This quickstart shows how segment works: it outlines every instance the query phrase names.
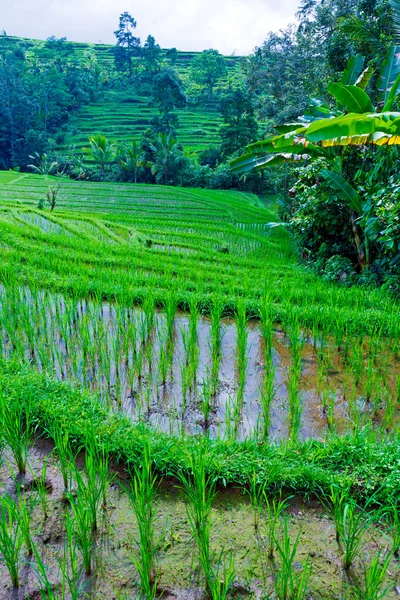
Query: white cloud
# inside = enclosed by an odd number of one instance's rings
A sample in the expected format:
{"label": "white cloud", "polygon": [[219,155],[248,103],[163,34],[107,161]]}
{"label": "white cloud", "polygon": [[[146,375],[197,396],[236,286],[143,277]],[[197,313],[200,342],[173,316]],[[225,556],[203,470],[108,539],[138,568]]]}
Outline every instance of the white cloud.
{"label": "white cloud", "polygon": [[92,42],[114,43],[113,31],[117,28],[119,14],[127,9],[138,22],[137,33],[143,40],[151,33],[162,47],[176,47],[182,50],[201,50],[212,47],[228,54],[235,50],[237,54],[246,54],[252,51],[255,46],[261,44],[269,31],[275,31],[294,21],[299,0],[244,0],[143,0],[139,3],[132,0],[0,0],[0,29],[4,29],[11,35],[44,39],[52,35],[59,37],[66,36],[69,40]]}

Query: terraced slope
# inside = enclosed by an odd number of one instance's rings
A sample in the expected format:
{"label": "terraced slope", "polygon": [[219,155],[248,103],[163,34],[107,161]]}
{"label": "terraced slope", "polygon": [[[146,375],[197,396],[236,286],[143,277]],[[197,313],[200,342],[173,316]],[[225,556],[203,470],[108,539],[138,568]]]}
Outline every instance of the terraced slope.
{"label": "terraced slope", "polygon": [[[88,136],[100,133],[116,141],[129,141],[139,139],[150,123],[157,111],[146,96],[136,96],[135,91],[127,99],[127,93],[108,90],[98,102],[85,106],[74,115],[71,132],[59,147],[60,151],[64,151],[71,146],[75,146],[77,153],[88,143]],[[179,125],[177,132],[178,141],[195,152],[212,145],[220,144],[219,128],[221,121],[216,105],[211,103],[209,109],[192,107],[178,111]],[[95,56],[100,67],[112,73],[114,68],[113,45],[67,42],[73,51],[70,60],[85,61],[89,55]],[[178,51],[175,67],[184,82],[188,81],[191,60],[200,53]],[[228,77],[231,82],[240,75],[242,57],[226,57]],[[45,43],[38,40],[28,40],[21,38],[7,38],[12,41],[23,42],[28,49],[28,55],[33,55]],[[220,88],[226,87],[227,79],[220,82]]]}
{"label": "terraced slope", "polygon": [[[60,146],[60,150],[66,149],[71,145],[75,146],[77,151],[88,144],[88,137],[95,134],[100,133],[113,140],[129,142],[133,139],[139,140],[150,124],[151,120],[158,112],[145,97],[134,97],[130,102],[126,101],[126,94],[109,91],[100,102],[82,107],[75,116],[72,126],[72,131],[66,138],[64,143]],[[190,150],[199,151],[211,145],[217,145],[221,143],[219,129],[222,123],[219,113],[214,109],[203,109],[192,107],[178,111],[179,125],[177,132],[177,140]]]}

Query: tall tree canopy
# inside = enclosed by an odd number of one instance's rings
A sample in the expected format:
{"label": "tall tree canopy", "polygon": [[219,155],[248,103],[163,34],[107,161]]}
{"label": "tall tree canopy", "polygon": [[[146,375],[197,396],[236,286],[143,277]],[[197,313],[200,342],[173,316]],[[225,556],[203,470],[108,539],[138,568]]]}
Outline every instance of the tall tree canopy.
{"label": "tall tree canopy", "polygon": [[118,28],[114,33],[117,39],[117,43],[114,52],[116,68],[120,70],[128,69],[130,78],[132,76],[133,68],[132,64],[133,58],[139,54],[140,50],[140,38],[134,36],[133,32],[137,24],[134,18],[130,14],[129,12],[125,12],[120,15]]}

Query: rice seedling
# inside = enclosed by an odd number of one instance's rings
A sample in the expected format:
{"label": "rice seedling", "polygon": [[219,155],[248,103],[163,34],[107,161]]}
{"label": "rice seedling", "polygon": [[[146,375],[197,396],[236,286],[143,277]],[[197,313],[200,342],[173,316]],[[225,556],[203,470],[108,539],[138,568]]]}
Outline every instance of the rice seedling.
{"label": "rice seedling", "polygon": [[[66,600],[67,596],[67,589],[63,578],[60,586],[56,590],[50,580],[50,570],[43,560],[35,544],[33,551],[35,559],[35,563],[33,567],[37,575],[38,581],[40,586],[38,590],[39,595],[42,600]],[[71,595],[71,600],[75,600],[79,597]]]}
{"label": "rice seedling", "polygon": [[169,342],[173,341],[175,318],[178,303],[177,299],[176,292],[172,287],[166,294],[164,308],[166,318],[167,338]]}
{"label": "rice seedling", "polygon": [[239,409],[242,403],[246,378],[246,370],[248,361],[247,356],[247,343],[248,339],[247,320],[246,307],[243,298],[238,298],[237,309],[235,318],[237,330],[237,367],[239,376],[238,389]]}
{"label": "rice seedling", "polygon": [[64,514],[65,534],[63,551],[57,560],[62,576],[63,587],[67,587],[72,600],[81,597],[87,582],[83,581],[82,577],[84,570],[84,564],[82,564],[78,553],[78,546],[75,534],[75,527],[74,522],[69,513]]}
{"label": "rice seedling", "polygon": [[299,382],[301,375],[301,364],[302,352],[304,345],[304,340],[299,323],[296,318],[289,327],[290,349],[292,360],[287,383],[289,406],[289,416],[290,436],[293,440],[297,440],[301,424],[301,416],[303,411],[302,400],[299,390]]}
{"label": "rice seedling", "polygon": [[27,466],[28,456],[34,433],[34,424],[32,420],[32,412],[29,403],[25,401],[12,401],[0,395],[0,421],[2,428],[4,441],[10,450],[20,474],[25,475]]}
{"label": "rice seedling", "polygon": [[327,405],[327,416],[328,426],[330,431],[334,431],[335,429],[335,412],[336,400],[336,396],[334,391],[332,392],[328,393],[326,401]]}
{"label": "rice seedling", "polygon": [[245,488],[249,495],[250,500],[253,510],[253,519],[254,529],[257,534],[259,527],[260,517],[263,511],[263,507],[265,495],[265,483],[261,485],[259,481],[258,481],[256,472],[254,471],[252,475],[249,479],[249,489]]}
{"label": "rice seedling", "polygon": [[17,500],[15,500],[9,495],[8,502],[9,506],[14,513],[15,522],[18,522],[20,527],[25,546],[26,552],[28,555],[32,555],[33,550],[33,542],[31,529],[32,517],[33,511],[37,502],[37,498],[32,495],[28,498],[26,493],[17,486]]}
{"label": "rice seedling", "polygon": [[279,565],[275,572],[274,587],[278,600],[304,600],[307,596],[307,592],[309,581],[311,574],[311,568],[308,557],[305,563],[301,574],[295,573],[294,564],[299,543],[300,532],[292,543],[289,533],[288,526],[288,520],[286,516],[283,520],[283,530],[279,540],[277,537],[275,540],[279,561]]}
{"label": "rice seedling", "polygon": [[264,490],[263,494],[266,507],[266,514],[267,520],[266,524],[267,536],[267,541],[268,545],[267,549],[268,557],[273,558],[276,545],[277,528],[279,524],[284,516],[284,513],[287,508],[289,503],[289,499],[285,499],[273,497],[269,497],[266,490]]}
{"label": "rice seedling", "polygon": [[221,323],[223,307],[222,300],[220,296],[214,298],[211,309],[211,358],[212,362],[211,371],[212,385],[213,383],[212,395],[215,395],[218,387],[218,380],[220,364],[222,359]]}
{"label": "rice seedling", "polygon": [[141,598],[148,600],[156,597],[157,581],[154,562],[157,544],[155,537],[154,523],[156,516],[156,506],[157,486],[156,479],[152,469],[151,449],[149,443],[144,446],[142,462],[140,466],[135,467],[132,488],[124,488],[128,495],[136,519],[138,530],[138,537],[135,541],[137,547],[134,552],[133,557],[133,561],[139,575]]}
{"label": "rice seedling", "polygon": [[72,475],[73,469],[72,465],[75,461],[75,457],[70,446],[68,429],[63,430],[55,424],[52,424],[47,431],[53,440],[55,445],[54,451],[56,452],[63,481],[64,489],[64,495],[70,490],[72,481]]}
{"label": "rice seedling", "polygon": [[86,576],[90,576],[93,571],[94,554],[96,545],[95,538],[93,532],[93,526],[92,517],[85,498],[78,490],[75,495],[68,493],[68,497],[72,513],[72,518],[68,511],[65,514],[66,529],[70,528],[74,538],[75,542],[81,553],[83,562],[84,569]]}
{"label": "rice seedling", "polygon": [[201,407],[201,411],[203,415],[204,422],[204,426],[207,430],[209,423],[209,419],[212,406],[212,383],[209,376],[205,378],[202,382],[201,387],[201,401],[200,405]]}
{"label": "rice seedling", "polygon": [[42,508],[43,514],[45,521],[48,517],[48,502],[47,475],[47,463],[48,465],[47,457],[44,457],[42,466],[39,477],[30,468],[32,479],[37,496],[37,498]]}
{"label": "rice seedling", "polygon": [[386,519],[387,519],[389,530],[389,534],[392,540],[392,551],[395,557],[400,557],[400,510],[398,505],[396,502],[392,502],[389,506],[384,509]]}
{"label": "rice seedling", "polygon": [[214,562],[213,570],[211,574],[211,578],[208,580],[209,596],[212,600],[226,600],[229,592],[235,580],[236,574],[232,552],[229,553],[229,560],[223,560],[224,551],[222,550],[218,558]]}
{"label": "rice seedling", "polygon": [[187,475],[182,473],[179,477],[181,483],[181,487],[186,501],[186,511],[192,534],[196,543],[198,555],[198,559],[203,571],[206,581],[208,592],[215,584],[215,573],[213,565],[213,554],[210,548],[211,518],[212,504],[216,494],[215,488],[215,484],[207,473],[207,449],[205,443],[194,448],[192,453],[187,456],[191,466],[191,473]]}
{"label": "rice seedling", "polygon": [[363,512],[358,508],[354,502],[349,502],[344,505],[341,519],[342,523],[342,528],[341,543],[343,550],[343,566],[345,570],[348,570],[353,563],[357,555],[360,546],[362,542],[363,537],[368,525],[368,520]]}
{"label": "rice seedling", "polygon": [[362,582],[356,581],[356,584],[351,587],[353,598],[359,600],[381,600],[386,597],[390,586],[389,582],[385,585],[385,581],[391,557],[390,553],[382,558],[379,552],[371,561],[368,567],[364,566]]}
{"label": "rice seedling", "polygon": [[342,542],[344,525],[343,523],[344,509],[349,500],[349,487],[341,487],[337,485],[332,485],[329,494],[321,499],[322,504],[324,505],[326,509],[332,516],[334,522],[335,528],[336,542]]}
{"label": "rice seedling", "polygon": [[22,520],[14,500],[9,495],[5,494],[0,497],[0,554],[10,576],[12,586],[17,589],[20,585],[19,572],[21,555],[21,551],[26,537]]}
{"label": "rice seedling", "polygon": [[273,345],[273,333],[272,310],[272,302],[268,292],[264,291],[264,294],[261,300],[260,307],[261,329],[264,342],[265,350],[265,359],[266,365],[269,364],[272,355]]}

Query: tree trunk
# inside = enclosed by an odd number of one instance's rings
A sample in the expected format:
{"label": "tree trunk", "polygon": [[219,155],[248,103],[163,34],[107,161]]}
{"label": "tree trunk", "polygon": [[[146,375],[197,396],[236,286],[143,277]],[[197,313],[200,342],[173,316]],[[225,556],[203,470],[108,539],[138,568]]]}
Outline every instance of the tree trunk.
{"label": "tree trunk", "polygon": [[364,249],[363,248],[359,232],[359,229],[356,223],[356,214],[353,210],[350,218],[354,237],[355,243],[357,250],[357,256],[360,267],[363,272],[370,265],[368,265]]}

